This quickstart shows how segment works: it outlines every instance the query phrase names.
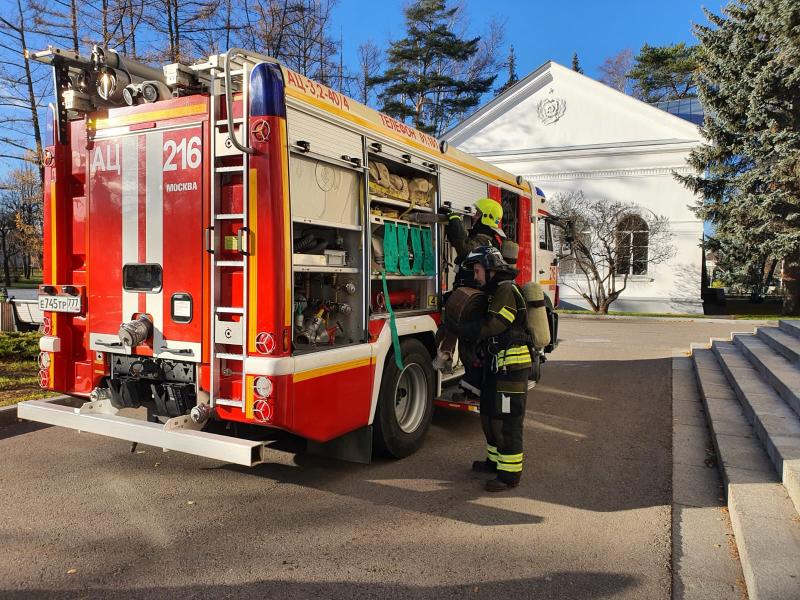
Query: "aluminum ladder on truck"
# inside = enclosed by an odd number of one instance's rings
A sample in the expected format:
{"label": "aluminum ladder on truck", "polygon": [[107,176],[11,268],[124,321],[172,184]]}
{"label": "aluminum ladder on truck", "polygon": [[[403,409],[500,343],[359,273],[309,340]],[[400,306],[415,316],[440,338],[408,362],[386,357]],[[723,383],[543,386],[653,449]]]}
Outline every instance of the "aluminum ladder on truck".
{"label": "aluminum ladder on truck", "polygon": [[[249,212],[249,170],[251,149],[247,145],[249,110],[249,76],[252,66],[262,61],[261,57],[255,57],[242,50],[230,49],[226,54],[211,58],[207,66],[210,77],[210,115],[211,127],[210,138],[212,162],[210,205],[211,225],[207,233],[206,249],[211,255],[210,291],[211,299],[210,403],[212,407],[218,404],[245,408],[245,385],[244,364],[247,354],[248,284]],[[242,175],[242,213],[222,212],[222,178],[231,173]],[[221,304],[223,288],[222,271],[242,273],[242,306],[227,306]],[[235,248],[239,254],[238,260],[220,260],[220,254],[227,250],[221,229],[225,222],[241,223]],[[239,399],[224,396],[220,391],[220,379],[238,374],[241,378],[241,391]],[[241,91],[242,116],[238,118],[233,117],[233,94]],[[240,361],[239,371],[233,371],[228,365],[228,361]],[[221,118],[221,96],[225,102],[225,118]],[[229,321],[230,315],[239,315],[239,321]]]}

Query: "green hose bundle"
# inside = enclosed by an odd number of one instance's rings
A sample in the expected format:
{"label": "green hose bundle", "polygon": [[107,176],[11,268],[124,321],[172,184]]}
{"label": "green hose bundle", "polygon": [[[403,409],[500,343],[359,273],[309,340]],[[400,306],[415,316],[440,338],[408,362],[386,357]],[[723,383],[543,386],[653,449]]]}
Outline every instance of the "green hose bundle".
{"label": "green hose bundle", "polygon": [[421,234],[422,234],[423,260],[422,269],[424,274],[430,276],[435,275],[435,259],[434,248],[432,240],[432,234],[430,226],[422,229]]}
{"label": "green hose bundle", "polygon": [[391,273],[396,273],[398,270],[398,248],[397,229],[395,223],[387,221],[384,228],[384,232],[383,247],[385,271]]}
{"label": "green hose bundle", "polygon": [[409,229],[407,225],[403,223],[399,223],[396,225],[397,235],[397,244],[396,248],[398,260],[399,270],[402,275],[411,275],[411,267],[409,263],[408,241]]}
{"label": "green hose bundle", "polygon": [[421,274],[423,271],[423,252],[420,234],[421,234],[420,228],[414,226],[411,230],[411,245],[414,258],[413,259],[413,263],[411,267],[411,274]]}

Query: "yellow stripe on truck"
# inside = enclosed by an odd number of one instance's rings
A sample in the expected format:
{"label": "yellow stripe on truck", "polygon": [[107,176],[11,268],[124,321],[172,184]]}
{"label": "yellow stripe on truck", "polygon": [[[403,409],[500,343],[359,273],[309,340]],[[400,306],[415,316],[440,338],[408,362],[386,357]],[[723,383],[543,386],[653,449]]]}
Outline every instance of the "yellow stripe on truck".
{"label": "yellow stripe on truck", "polygon": [[[282,178],[282,191],[284,242],[290,249],[292,238],[289,205],[290,201],[289,192],[289,162],[287,149],[285,145],[289,141],[286,132],[286,119],[279,119],[279,144],[283,177]],[[284,303],[284,327],[291,328],[293,311],[292,296],[292,290],[293,286],[292,275],[291,250],[284,250],[284,274],[285,278],[284,285],[285,294]]]}
{"label": "yellow stripe on truck", "polygon": [[[405,145],[411,146],[428,154],[436,156],[432,149],[426,146],[388,129],[378,127],[367,119],[345,111],[287,86],[286,91],[287,95],[345,119],[358,124],[367,129],[392,138]],[[448,155],[444,154],[438,154],[437,159],[454,164],[469,171],[493,180],[497,179],[508,185],[524,192],[526,188],[520,185],[516,181],[485,170]]]}
{"label": "yellow stripe on truck", "polygon": [[257,304],[258,298],[257,291],[258,275],[257,268],[258,238],[258,230],[257,173],[257,169],[251,168],[249,172],[248,207],[248,221],[247,225],[249,238],[247,242],[249,263],[248,280],[248,349],[251,353],[257,352],[255,345],[257,333]]}
{"label": "yellow stripe on truck", "polygon": [[367,358],[359,359],[297,373],[293,374],[293,382],[296,383],[307,380],[357,368],[372,364],[373,359]]}
{"label": "yellow stripe on truck", "polygon": [[90,127],[93,125],[95,129],[101,129],[136,124],[144,122],[163,120],[187,116],[198,115],[207,113],[207,108],[205,104],[196,104],[175,108],[157,110],[123,116],[101,119],[90,120]]}

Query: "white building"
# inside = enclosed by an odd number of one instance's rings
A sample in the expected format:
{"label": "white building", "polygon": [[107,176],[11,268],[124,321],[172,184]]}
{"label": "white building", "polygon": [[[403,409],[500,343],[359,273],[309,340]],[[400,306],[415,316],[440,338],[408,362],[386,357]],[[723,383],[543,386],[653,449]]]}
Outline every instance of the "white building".
{"label": "white building", "polygon": [[[673,177],[673,172],[688,173],[686,159],[691,148],[702,140],[697,126],[551,61],[536,70],[445,134],[451,144],[527,179],[541,188],[549,198],[561,192],[582,191],[587,198],[606,198],[635,203],[640,209],[668,217],[674,234],[675,255],[669,262],[649,266],[645,274],[630,275],[626,290],[610,309],[615,311],[702,313],[701,292],[701,239],[704,225],[689,209],[696,197]],[[562,272],[561,291],[562,305],[588,306],[568,285],[572,276]]]}

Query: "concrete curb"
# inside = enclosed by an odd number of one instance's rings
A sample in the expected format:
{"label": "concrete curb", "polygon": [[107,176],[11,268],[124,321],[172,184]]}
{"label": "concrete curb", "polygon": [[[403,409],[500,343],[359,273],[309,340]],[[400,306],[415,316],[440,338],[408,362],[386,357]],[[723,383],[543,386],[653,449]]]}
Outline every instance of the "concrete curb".
{"label": "concrete curb", "polygon": [[[17,405],[14,405],[0,408],[0,426],[7,426],[17,423],[19,420],[17,416]],[[71,405],[77,401],[82,402],[84,401],[71,396],[62,395],[60,396],[56,396],[49,400],[55,404],[64,405]]]}
{"label": "concrete curb", "polygon": [[772,324],[777,324],[778,318],[771,320],[759,320],[720,318],[711,316],[685,317],[642,316],[604,315],[584,314],[562,313],[558,313],[560,319],[607,320],[640,320],[670,322],[688,322],[707,321],[731,324],[753,324],[754,326]]}
{"label": "concrete curb", "polygon": [[713,351],[709,349],[694,350],[692,357],[698,384],[710,427],[721,474],[725,483],[730,516],[749,596],[753,600],[782,600],[798,597],[798,582],[800,578],[800,523],[786,489],[779,481],[774,468],[746,417],[744,408],[737,397]]}
{"label": "concrete curb", "polygon": [[672,577],[673,585],[672,600],[704,600],[740,597],[744,581],[742,569],[737,556],[732,528],[722,495],[722,483],[714,465],[708,462],[708,452],[711,447],[710,434],[694,376],[692,361],[685,349],[673,350],[672,367],[673,438],[672,483]]}

